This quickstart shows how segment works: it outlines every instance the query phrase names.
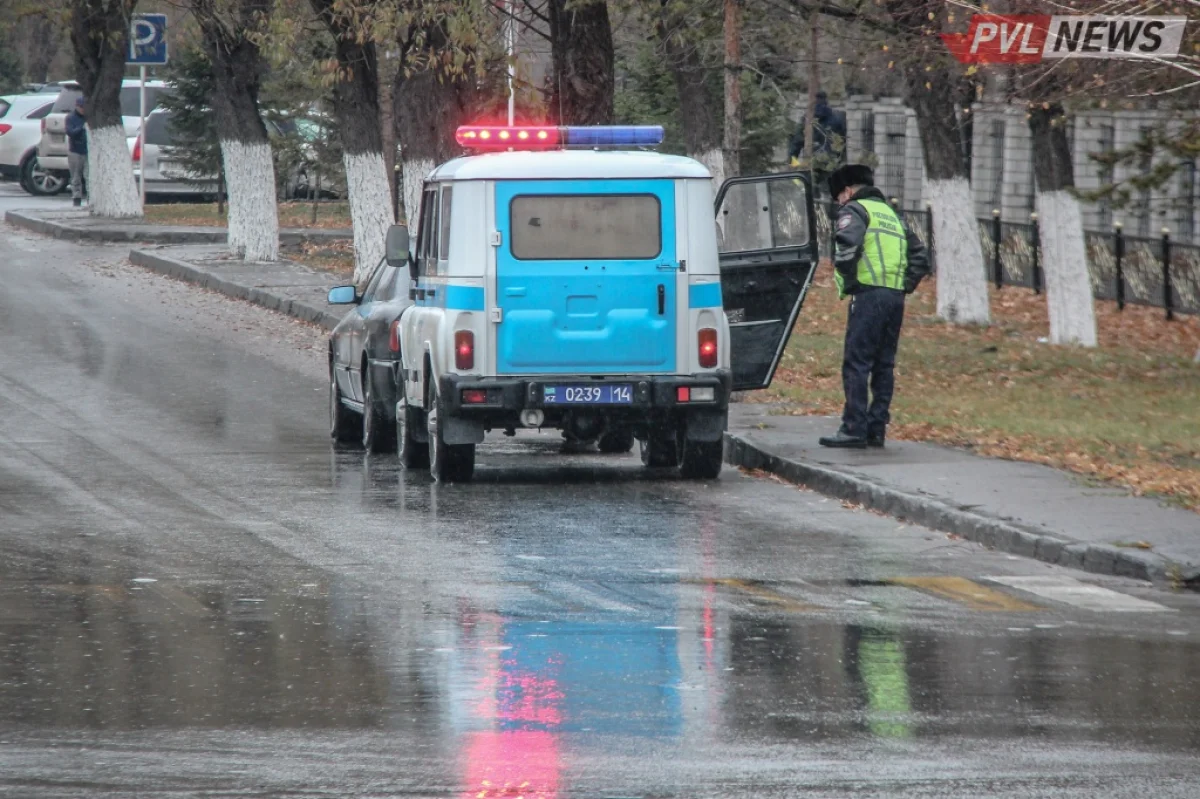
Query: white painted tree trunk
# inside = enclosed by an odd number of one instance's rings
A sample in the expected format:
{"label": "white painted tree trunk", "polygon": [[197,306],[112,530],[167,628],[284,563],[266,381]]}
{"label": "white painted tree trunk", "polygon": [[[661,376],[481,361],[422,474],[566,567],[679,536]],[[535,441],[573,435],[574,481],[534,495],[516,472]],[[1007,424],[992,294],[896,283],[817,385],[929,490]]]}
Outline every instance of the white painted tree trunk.
{"label": "white painted tree trunk", "polygon": [[228,246],[231,253],[247,261],[274,261],[279,259],[279,225],[273,160],[270,145],[266,143],[245,143],[240,141],[223,139],[220,143],[227,181],[228,199]]}
{"label": "white painted tree trunk", "polygon": [[1050,326],[1050,341],[1054,344],[1075,344],[1094,348],[1098,344],[1093,294],[1088,271],[1086,249],[1079,202],[1066,190],[1037,193],[1036,206],[1039,217],[1044,274]]}
{"label": "white painted tree trunk", "polygon": [[390,198],[390,186],[382,153],[344,153],[344,160],[353,233],[355,256],[354,280],[356,284],[363,280],[383,257],[387,231],[393,220]]}
{"label": "white painted tree trunk", "polygon": [[405,212],[408,227],[415,242],[419,217],[421,194],[424,180],[433,170],[436,166],[432,159],[427,158],[403,159],[402,165]]}
{"label": "white painted tree trunk", "polygon": [[723,151],[719,148],[715,148],[702,152],[694,153],[690,156],[706,167],[712,176],[714,195],[725,181],[725,168]]}
{"label": "white painted tree trunk", "polygon": [[949,180],[928,180],[927,189],[932,205],[937,274],[937,314],[944,320],[957,324],[989,324],[990,312],[985,264],[969,184],[966,178],[954,178]]}
{"label": "white painted tree trunk", "polygon": [[91,215],[109,218],[137,218],[143,215],[138,187],[133,172],[133,164],[123,124],[88,130],[88,182],[89,210]]}

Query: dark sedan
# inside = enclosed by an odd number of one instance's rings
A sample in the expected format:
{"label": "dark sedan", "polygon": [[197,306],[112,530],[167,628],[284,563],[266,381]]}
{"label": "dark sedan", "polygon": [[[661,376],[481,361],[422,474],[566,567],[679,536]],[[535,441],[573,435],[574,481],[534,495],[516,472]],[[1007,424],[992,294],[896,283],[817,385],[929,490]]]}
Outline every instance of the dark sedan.
{"label": "dark sedan", "polygon": [[395,409],[397,377],[400,349],[396,328],[400,314],[413,302],[409,297],[409,277],[407,269],[381,261],[370,276],[361,295],[351,286],[340,286],[329,291],[330,304],[351,304],[355,305],[332,331],[329,342],[331,435],[336,443],[359,444],[371,452],[393,452],[396,447]]}

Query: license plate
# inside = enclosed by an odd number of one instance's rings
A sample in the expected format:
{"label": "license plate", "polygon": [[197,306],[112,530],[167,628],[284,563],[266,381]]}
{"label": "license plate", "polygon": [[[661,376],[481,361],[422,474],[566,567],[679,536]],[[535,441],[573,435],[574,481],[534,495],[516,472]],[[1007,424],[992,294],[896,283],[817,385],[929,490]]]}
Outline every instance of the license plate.
{"label": "license plate", "polygon": [[632,404],[632,384],[599,384],[597,385],[552,385],[544,387],[544,405],[581,405]]}

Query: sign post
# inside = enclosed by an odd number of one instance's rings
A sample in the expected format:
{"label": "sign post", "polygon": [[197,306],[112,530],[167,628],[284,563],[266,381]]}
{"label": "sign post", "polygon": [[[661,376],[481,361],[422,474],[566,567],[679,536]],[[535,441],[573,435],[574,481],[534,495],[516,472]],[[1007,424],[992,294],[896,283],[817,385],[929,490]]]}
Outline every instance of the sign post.
{"label": "sign post", "polygon": [[146,196],[144,158],[146,141],[144,133],[147,113],[146,106],[146,66],[151,65],[164,65],[168,63],[167,26],[167,14],[137,14],[133,17],[130,33],[130,47],[126,63],[130,65],[138,65],[140,74],[140,112],[138,134],[142,146],[138,148],[139,164],[139,178],[141,203],[144,210]]}

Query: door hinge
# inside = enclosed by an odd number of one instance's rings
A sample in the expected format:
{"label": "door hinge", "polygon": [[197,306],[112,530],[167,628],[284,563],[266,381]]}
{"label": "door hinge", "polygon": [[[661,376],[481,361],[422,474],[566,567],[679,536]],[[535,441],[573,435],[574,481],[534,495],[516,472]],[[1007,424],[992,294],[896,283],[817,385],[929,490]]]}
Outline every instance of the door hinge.
{"label": "door hinge", "polygon": [[491,308],[489,314],[489,320],[493,323],[500,324],[503,319],[503,310],[500,308]]}
{"label": "door hinge", "polygon": [[502,233],[499,231],[494,231],[490,234],[489,241],[490,245],[496,247],[501,246],[502,242]]}

